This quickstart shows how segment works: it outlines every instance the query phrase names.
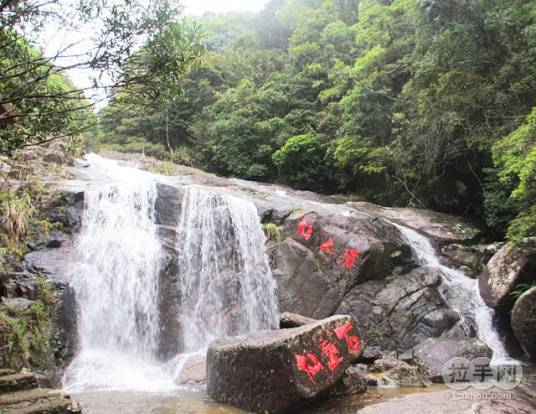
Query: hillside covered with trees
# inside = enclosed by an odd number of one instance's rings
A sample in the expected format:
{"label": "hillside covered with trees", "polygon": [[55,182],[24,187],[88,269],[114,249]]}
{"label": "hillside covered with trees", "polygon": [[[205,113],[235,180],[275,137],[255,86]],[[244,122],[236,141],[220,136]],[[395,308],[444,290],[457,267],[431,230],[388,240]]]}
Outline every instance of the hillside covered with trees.
{"label": "hillside covered with trees", "polygon": [[117,92],[109,105],[99,113],[103,125],[97,143],[106,147],[167,157],[221,174],[257,180],[282,182],[298,188],[331,193],[353,194],[381,204],[418,206],[468,216],[486,225],[496,236],[506,234],[513,239],[536,234],[536,209],[534,205],[536,161],[536,3],[529,0],[457,0],[448,2],[431,0],[271,0],[260,14],[240,13],[206,16],[194,22],[187,19],[184,24],[197,25],[207,51],[181,83],[180,92],[165,81],[152,97],[131,88]]}

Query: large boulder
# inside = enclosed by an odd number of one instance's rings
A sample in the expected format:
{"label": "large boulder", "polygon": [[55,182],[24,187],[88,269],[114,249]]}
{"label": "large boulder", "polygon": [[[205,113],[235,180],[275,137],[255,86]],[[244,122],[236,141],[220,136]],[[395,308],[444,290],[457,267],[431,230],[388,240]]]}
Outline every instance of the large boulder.
{"label": "large boulder", "polygon": [[446,244],[457,243],[466,244],[476,239],[481,232],[471,224],[453,216],[428,210],[413,208],[390,208],[381,206],[366,202],[352,202],[347,204],[357,210],[374,216],[384,218],[402,225],[409,227],[430,238],[436,247],[440,247]]}
{"label": "large boulder", "polygon": [[[382,220],[352,216],[301,212],[293,213],[283,221],[282,231],[286,237],[282,242],[272,242],[269,246],[272,269],[278,285],[278,297],[281,311],[301,314],[313,318],[324,318],[334,314],[345,296],[355,285],[371,280],[381,280],[395,271],[410,267],[413,263],[412,251],[395,226]],[[305,221],[315,229],[307,241],[296,232],[300,222]],[[358,251],[359,255],[353,263],[345,263],[345,254],[350,251]],[[325,245],[328,241],[332,242],[331,248]]]}
{"label": "large boulder", "polygon": [[536,238],[530,238],[516,244],[509,244],[503,247],[488,263],[485,269],[481,274],[479,278],[479,286],[481,295],[486,304],[492,308],[496,308],[504,312],[508,312],[513,307],[514,299],[511,294],[519,285],[536,282]]}
{"label": "large boulder", "polygon": [[439,383],[443,382],[442,374],[443,368],[446,362],[455,357],[464,358],[471,360],[480,357],[492,358],[492,350],[484,343],[477,339],[441,338],[436,339],[430,338],[415,347],[413,359],[416,365],[421,367],[432,382]]}
{"label": "large boulder", "polygon": [[279,413],[294,412],[311,401],[338,381],[352,362],[360,356],[362,347],[361,337],[349,316],[334,316],[316,323],[297,328],[274,331],[261,331],[241,336],[219,339],[210,344],[207,356],[207,394],[216,401],[256,412],[269,413]]}
{"label": "large boulder", "polygon": [[437,270],[425,267],[417,268],[406,274],[380,281],[371,281],[355,287],[347,294],[336,312],[351,315],[358,325],[366,331],[367,346],[376,346],[384,350],[405,350],[410,348],[430,337],[439,337],[447,334],[459,319],[457,313],[449,309],[437,289],[440,282],[440,277]]}
{"label": "large boulder", "polygon": [[532,360],[536,360],[536,287],[533,287],[521,295],[514,305],[511,316],[511,323],[514,334],[519,343],[525,352]]}

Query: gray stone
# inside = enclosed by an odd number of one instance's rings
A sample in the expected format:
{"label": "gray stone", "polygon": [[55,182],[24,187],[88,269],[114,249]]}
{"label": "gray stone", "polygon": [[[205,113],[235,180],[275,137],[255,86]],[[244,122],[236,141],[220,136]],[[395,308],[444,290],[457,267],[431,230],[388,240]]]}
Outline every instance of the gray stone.
{"label": "gray stone", "polygon": [[357,368],[353,367],[349,367],[344,373],[337,383],[333,387],[329,388],[328,393],[330,397],[337,396],[343,396],[359,394],[365,393],[367,390],[368,381],[367,379],[368,375],[361,370]]}
{"label": "gray stone", "polygon": [[314,323],[318,321],[317,319],[309,318],[302,315],[286,312],[285,312],[280,315],[280,328],[283,329],[300,327],[309,324]]}
{"label": "gray stone", "polygon": [[[277,281],[280,311],[295,313],[318,319],[335,314],[348,291],[357,284],[372,280],[382,280],[391,274],[395,268],[407,268],[413,265],[413,258],[411,250],[396,227],[382,220],[369,219],[357,217],[348,217],[341,215],[324,215],[303,212],[299,214],[293,214],[284,221],[284,233],[289,236],[282,243],[270,243],[269,250],[273,274]],[[295,234],[297,225],[304,218],[314,227],[315,231],[309,240],[304,240]],[[346,270],[341,256],[346,249],[358,249],[361,253],[355,264]],[[329,239],[333,239],[335,254],[323,251],[319,247]]]}
{"label": "gray stone", "polygon": [[62,223],[65,227],[74,232],[80,230],[84,205],[85,196],[83,191],[69,191],[65,190],[51,208],[48,215],[50,221]]}
{"label": "gray stone", "polygon": [[492,308],[496,308],[504,312],[508,312],[512,307],[514,303],[514,299],[511,295],[518,285],[536,282],[536,238],[527,239],[515,245],[509,244],[503,247],[488,263],[485,269],[481,274],[479,278],[479,286],[481,295],[486,304]]}
{"label": "gray stone", "polygon": [[387,380],[385,382],[391,385],[395,385],[401,387],[426,387],[431,385],[429,380],[417,366],[411,365],[403,361],[393,358],[377,359],[369,369],[369,372],[376,373],[381,373],[381,376]]}
{"label": "gray stone", "polygon": [[203,355],[195,355],[187,359],[182,367],[176,382],[181,385],[198,385],[206,383],[206,370],[207,366],[206,361],[206,357]]}
{"label": "gray stone", "polygon": [[53,231],[48,233],[42,234],[39,239],[28,242],[29,247],[34,250],[38,249],[51,248],[57,248],[61,247],[64,243],[69,241],[70,237],[66,234],[62,232],[57,231]]}
{"label": "gray stone", "polygon": [[431,338],[418,345],[414,349],[414,360],[417,365],[421,367],[432,382],[438,383],[443,382],[442,373],[443,368],[446,362],[455,357],[465,358],[469,360],[479,357],[486,357],[490,358],[492,355],[492,351],[486,344],[479,340],[475,339],[441,338]]}
{"label": "gray stone", "polygon": [[513,308],[511,316],[511,324],[515,336],[527,356],[533,360],[536,360],[536,287],[533,287],[521,295],[516,302]]}
{"label": "gray stone", "polygon": [[476,277],[476,275],[481,273],[484,262],[484,256],[481,251],[474,247],[457,244],[449,244],[441,247],[441,254],[448,259],[449,264],[464,270],[466,274],[472,277]]}
{"label": "gray stone", "polygon": [[[339,339],[335,332],[346,326],[351,327],[348,336],[360,336],[352,325],[351,317],[345,316],[335,316],[315,323],[298,328],[275,331],[262,331],[236,337],[219,339],[210,344],[207,356],[207,393],[213,400],[256,412],[277,413],[291,412],[307,404],[337,382],[354,360],[360,356],[361,351],[350,347],[344,338]],[[330,367],[328,359],[321,350],[321,346],[332,343],[339,363]]]}
{"label": "gray stone", "polygon": [[376,281],[367,282],[352,289],[346,296],[336,312],[343,314],[350,314],[357,324],[364,329],[366,333],[367,345],[375,347],[385,351],[401,351],[409,349],[428,338],[447,335],[458,319],[458,315],[450,310],[437,290],[440,278],[436,270],[424,267],[415,269],[392,280]]}
{"label": "gray stone", "polygon": [[7,307],[9,313],[13,316],[20,316],[24,314],[28,310],[32,307],[35,302],[24,298],[2,298],[2,304]]}
{"label": "gray stone", "polygon": [[436,247],[440,247],[446,244],[453,243],[461,243],[466,244],[476,239],[480,233],[478,229],[469,223],[461,219],[445,214],[422,209],[412,208],[389,208],[380,206],[366,202],[352,202],[347,204],[357,210],[374,216],[388,219],[411,228],[430,238]]}
{"label": "gray stone", "polygon": [[181,206],[183,193],[184,190],[180,188],[164,184],[158,183],[157,186],[157,197],[155,201],[155,217],[157,225],[169,226],[174,228],[177,227],[180,217]]}

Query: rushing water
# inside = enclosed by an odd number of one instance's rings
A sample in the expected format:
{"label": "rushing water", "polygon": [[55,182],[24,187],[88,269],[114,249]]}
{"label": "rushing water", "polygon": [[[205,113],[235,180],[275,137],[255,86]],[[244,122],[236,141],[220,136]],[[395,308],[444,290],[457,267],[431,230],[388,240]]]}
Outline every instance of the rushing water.
{"label": "rushing water", "polygon": [[478,281],[470,278],[460,271],[441,264],[436,251],[428,239],[417,232],[404,226],[392,223],[396,226],[412,248],[420,265],[427,266],[438,270],[442,280],[439,290],[442,296],[450,308],[458,313],[460,317],[459,326],[465,336],[470,337],[474,333],[493,350],[493,359],[504,357],[508,355],[493,325],[493,310],[486,305],[480,295]]}
{"label": "rushing water", "polygon": [[76,260],[71,275],[70,283],[75,292],[78,310],[78,324],[79,352],[65,373],[64,384],[71,391],[90,389],[168,389],[173,386],[172,382],[163,380],[162,370],[155,362],[159,331],[158,294],[158,276],[161,264],[162,249],[154,219],[154,205],[156,198],[156,182],[151,175],[134,168],[120,167],[116,162],[91,155],[87,159],[93,167],[108,178],[86,192],[81,231],[76,240]]}
{"label": "rushing water", "polygon": [[[79,351],[64,375],[64,386],[69,391],[106,390],[164,392],[178,389],[173,380],[188,354],[178,357],[166,364],[157,360],[160,328],[159,305],[160,301],[159,282],[164,254],[155,219],[155,203],[157,196],[157,183],[164,178],[90,154],[87,158],[92,176],[99,178],[86,191],[81,233],[76,237],[76,260],[69,279],[77,299]],[[202,351],[214,338],[276,327],[278,320],[275,283],[270,270],[265,249],[265,238],[254,204],[218,191],[192,186],[185,191],[177,240],[180,282],[176,288],[181,294],[181,312],[177,317],[182,324],[181,337],[184,342],[183,350],[192,353]]]}
{"label": "rushing water", "polygon": [[180,285],[182,302],[180,316],[185,351],[194,351],[207,346],[213,339],[263,329],[275,328],[278,323],[278,313],[276,297],[276,285],[269,266],[265,245],[266,240],[254,205],[249,201],[215,191],[193,186],[188,188],[183,200],[178,236]]}

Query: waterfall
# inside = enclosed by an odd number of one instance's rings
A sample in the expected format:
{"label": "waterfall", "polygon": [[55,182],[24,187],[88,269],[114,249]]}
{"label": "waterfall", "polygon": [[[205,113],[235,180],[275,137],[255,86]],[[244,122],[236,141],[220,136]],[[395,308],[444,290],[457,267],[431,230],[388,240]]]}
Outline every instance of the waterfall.
{"label": "waterfall", "polygon": [[79,351],[64,375],[64,385],[69,391],[109,389],[159,390],[173,387],[172,381],[167,379],[155,361],[159,334],[158,293],[158,279],[161,263],[162,249],[154,219],[154,205],[156,198],[156,183],[152,176],[134,168],[122,167],[113,161],[90,155],[88,159],[93,167],[112,181],[100,182],[96,189],[85,191],[85,203],[80,234],[76,237],[75,252],[76,260],[71,273],[70,284],[76,295],[78,314]]}
{"label": "waterfall", "polygon": [[508,355],[493,325],[493,310],[486,305],[481,297],[477,280],[473,280],[460,271],[441,264],[436,251],[428,239],[417,232],[404,226],[393,223],[398,229],[411,247],[420,265],[430,267],[438,270],[441,277],[440,293],[448,306],[459,314],[460,318],[458,325],[465,337],[471,337],[475,332],[477,337],[488,345],[493,351],[493,360],[508,356]]}
{"label": "waterfall", "polygon": [[[184,361],[186,354],[165,363],[157,360],[160,340],[160,299],[159,283],[165,256],[155,217],[155,204],[157,197],[157,184],[162,177],[92,155],[88,155],[88,170],[92,180],[86,191],[81,231],[75,238],[75,258],[69,281],[77,300],[79,345],[77,355],[64,373],[63,382],[66,391],[111,390],[149,392],[163,392],[176,390],[177,361]],[[181,294],[181,312],[176,318],[181,322],[182,351],[203,351],[214,338],[278,327],[278,318],[275,281],[270,270],[265,245],[266,241],[255,206],[251,202],[226,194],[224,190],[204,189],[193,186],[186,188],[177,235],[179,282],[176,288]]]}
{"label": "waterfall", "polygon": [[271,273],[265,247],[266,240],[254,205],[249,201],[213,190],[192,186],[187,189],[183,201],[178,236],[180,287],[182,301],[180,316],[183,345],[185,351],[195,351],[206,347],[213,339],[263,329],[272,329],[278,326],[278,317],[275,281]]}

